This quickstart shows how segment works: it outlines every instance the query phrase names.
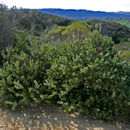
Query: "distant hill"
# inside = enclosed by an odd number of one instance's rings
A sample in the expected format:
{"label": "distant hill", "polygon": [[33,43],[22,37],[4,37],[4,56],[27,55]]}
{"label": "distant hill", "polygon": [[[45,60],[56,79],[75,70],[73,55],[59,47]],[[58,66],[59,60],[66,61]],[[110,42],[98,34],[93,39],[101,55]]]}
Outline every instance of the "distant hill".
{"label": "distant hill", "polygon": [[54,15],[62,17],[69,18],[77,20],[82,20],[84,21],[92,19],[116,19],[114,20],[119,19],[130,19],[130,12],[109,12],[97,11],[85,10],[79,9],[81,10],[69,9],[38,9],[40,12]]}
{"label": "distant hill", "polygon": [[[42,13],[39,11],[31,9],[25,9],[19,10],[13,9],[15,10],[9,10],[8,15],[9,13],[10,24],[11,22],[16,30],[25,31],[29,33],[31,37],[32,36],[37,36],[43,39],[46,34],[52,30],[55,30],[59,25],[61,30],[62,29],[66,26],[71,25],[75,20],[70,19],[52,15],[44,13]],[[122,41],[128,41],[128,40],[130,37],[130,28],[127,27],[116,22],[111,22],[105,21],[101,19],[100,20],[94,19],[96,20],[88,20],[87,22],[90,26],[91,30],[97,29],[100,32],[104,35],[106,35],[110,36],[115,43],[119,43]],[[83,10],[80,12],[85,11],[87,10]],[[127,15],[129,15],[128,12]],[[130,19],[126,20],[129,21],[129,20]],[[116,20],[119,21],[121,20]],[[75,25],[78,26],[80,25]],[[121,11],[120,13],[122,13]],[[123,14],[124,16],[124,13]],[[64,27],[61,27],[62,26]]]}
{"label": "distant hill", "polygon": [[[24,9],[23,10],[16,12],[12,12],[12,15],[13,17],[15,13],[17,16],[17,18],[15,18],[17,22],[18,23],[14,25],[16,25],[18,30],[26,30],[32,35],[37,36],[44,37],[49,31],[54,30],[59,26],[67,26],[74,22],[74,20],[71,20],[66,18],[62,18],[58,16],[50,15],[51,14],[42,13],[36,10]],[[112,39],[115,43],[119,43],[122,41],[128,41],[128,40],[130,37],[130,28],[127,27],[116,22],[108,22],[103,20],[99,20],[95,19],[96,20],[89,20],[86,22],[90,25],[91,29],[91,30],[96,29],[98,29],[103,35],[107,35],[111,37],[112,37]]]}

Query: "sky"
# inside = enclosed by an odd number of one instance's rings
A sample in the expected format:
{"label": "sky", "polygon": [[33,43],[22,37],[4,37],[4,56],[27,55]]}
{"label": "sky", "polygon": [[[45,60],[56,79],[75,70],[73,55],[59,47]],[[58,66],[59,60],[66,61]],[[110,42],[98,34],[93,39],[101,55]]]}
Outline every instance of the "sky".
{"label": "sky", "polygon": [[125,11],[130,12],[130,0],[0,0],[0,3],[2,3],[6,4],[9,8],[13,6],[25,8],[54,8],[71,9],[84,9],[98,11],[108,11],[106,12],[113,11],[115,12],[120,11]]}

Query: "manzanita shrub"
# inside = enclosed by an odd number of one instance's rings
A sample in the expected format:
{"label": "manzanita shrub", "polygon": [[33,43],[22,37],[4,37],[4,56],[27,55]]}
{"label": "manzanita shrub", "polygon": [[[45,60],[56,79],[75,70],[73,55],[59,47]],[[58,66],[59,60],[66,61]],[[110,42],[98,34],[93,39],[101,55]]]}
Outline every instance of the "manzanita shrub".
{"label": "manzanita shrub", "polygon": [[128,108],[129,99],[128,70],[129,69],[127,64],[125,61],[121,60],[114,49],[114,45],[112,41],[107,37],[102,36],[96,31],[91,34],[90,38],[85,41],[81,43],[74,42],[60,43],[54,45],[50,44],[41,44],[36,40],[30,40],[24,35],[18,37],[14,46],[6,49],[6,52],[3,53],[4,62],[0,69],[0,88],[1,104],[10,107],[14,109],[18,106],[34,103],[38,104],[44,102],[49,102],[58,104],[63,107],[67,111],[72,112],[77,111],[98,118],[106,120],[110,120],[117,116]]}
{"label": "manzanita shrub", "polygon": [[92,116],[98,118],[106,120],[111,120],[119,115],[124,109],[128,108],[128,90],[129,86],[126,85],[125,82],[127,75],[128,68],[126,63],[120,60],[119,56],[116,53],[113,46],[113,42],[109,38],[100,36],[94,39],[90,39],[79,45],[77,45],[74,43],[69,43],[58,45],[54,51],[53,49],[53,56],[50,69],[47,70],[47,75],[48,77],[46,81],[46,86],[47,84],[49,90],[51,90],[51,95],[48,95],[51,101],[59,104],[66,110],[70,112],[75,111],[82,112]]}
{"label": "manzanita shrub", "polygon": [[47,44],[40,45],[36,39],[31,42],[30,42],[28,37],[24,34],[21,34],[17,36],[17,42],[15,46],[7,48],[5,53],[3,53],[4,61],[4,62],[0,70],[0,92],[1,100],[0,98],[1,103],[5,106],[11,107],[11,109],[15,109],[17,106],[31,104],[32,102],[39,103],[43,100],[40,97],[41,92],[42,94],[46,91],[43,84],[44,84],[45,79],[46,75],[46,69],[49,67],[46,54],[48,50],[49,52],[49,46],[45,45]]}

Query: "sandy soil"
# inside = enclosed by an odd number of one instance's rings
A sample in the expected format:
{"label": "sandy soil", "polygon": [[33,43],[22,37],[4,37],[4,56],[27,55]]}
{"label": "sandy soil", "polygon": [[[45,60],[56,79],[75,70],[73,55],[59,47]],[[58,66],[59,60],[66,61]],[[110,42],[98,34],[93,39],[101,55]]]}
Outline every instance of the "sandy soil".
{"label": "sandy soil", "polygon": [[130,124],[114,122],[104,122],[100,120],[96,120],[90,119],[82,115],[80,115],[77,113],[68,115],[61,110],[60,110],[55,106],[51,104],[45,105],[47,104],[42,104],[44,105],[28,107],[28,108],[19,109],[16,111],[5,110],[1,110],[0,117],[0,130],[121,130],[130,130]]}

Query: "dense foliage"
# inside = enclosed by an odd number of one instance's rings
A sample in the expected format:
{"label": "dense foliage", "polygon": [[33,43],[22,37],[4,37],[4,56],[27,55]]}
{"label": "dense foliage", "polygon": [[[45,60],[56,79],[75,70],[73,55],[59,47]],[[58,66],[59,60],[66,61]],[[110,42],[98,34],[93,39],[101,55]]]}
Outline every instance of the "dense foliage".
{"label": "dense foliage", "polygon": [[93,38],[87,40],[79,44],[77,42],[69,43],[61,43],[53,45],[49,44],[40,44],[37,39],[30,40],[25,34],[18,34],[16,40],[16,44],[6,49],[6,52],[3,52],[4,62],[0,70],[0,89],[1,103],[5,106],[9,106],[13,109],[21,105],[25,105],[33,103],[50,102],[54,103],[59,104],[66,110],[70,112],[75,111],[82,112],[95,117],[107,120],[109,120],[118,115],[122,111],[126,110],[128,106],[128,86],[125,82],[127,78],[127,73],[128,67],[126,63],[121,61],[119,57],[113,47],[113,42],[109,38],[101,36],[97,32],[93,32]]}
{"label": "dense foliage", "polygon": [[56,42],[67,41],[71,41],[78,40],[76,41],[81,42],[87,38],[90,37],[90,32],[91,34],[90,28],[86,22],[79,21],[75,21],[77,22],[74,22],[71,24],[65,27],[64,25],[64,27],[62,26],[57,27],[56,29],[48,32],[49,33],[45,35],[45,39],[47,39],[47,41]]}
{"label": "dense foliage", "polygon": [[51,68],[47,71],[48,79],[46,80],[46,84],[51,91],[51,95],[52,96],[48,95],[52,101],[56,102],[64,107],[68,111],[77,111],[84,112],[94,117],[97,117],[103,119],[112,119],[113,116],[118,116],[122,109],[123,109],[127,106],[128,100],[128,91],[129,87],[124,83],[128,69],[126,64],[120,61],[119,57],[115,53],[112,47],[113,43],[107,38],[98,37],[99,38],[88,41],[80,46],[76,46],[74,43],[59,45],[57,50],[55,50],[56,58],[54,57],[51,63]]}
{"label": "dense foliage", "polygon": [[11,20],[10,22],[8,15],[9,17],[8,8],[4,5],[0,4],[0,51],[3,49],[7,48],[5,47],[7,46],[11,44],[12,44],[13,36],[13,32],[11,26]]}
{"label": "dense foliage", "polygon": [[[1,106],[8,107],[14,110],[19,106],[44,103],[54,103],[60,106],[65,110],[69,112],[77,112],[86,114],[91,117],[106,120],[111,120],[122,114],[129,118],[130,92],[130,66],[124,59],[124,57],[129,56],[129,49],[125,52],[117,53],[114,47],[114,42],[109,38],[100,34],[95,28],[95,21],[90,21],[89,25],[85,22],[78,21],[71,24],[72,20],[63,19],[58,17],[46,15],[34,10],[29,10],[13,8],[9,10],[4,6],[0,6],[0,23],[1,27],[0,44],[1,45],[0,52],[1,56],[0,63],[0,102]],[[112,40],[114,36],[119,36],[118,40],[124,36],[121,32],[122,28],[126,31],[125,40],[129,35],[129,30],[123,26],[117,27],[114,23],[114,26],[109,26],[112,30]],[[116,46],[119,51],[121,46]],[[13,37],[11,36],[13,30]],[[11,38],[10,41],[7,37]],[[125,47],[122,49],[126,49],[126,45]],[[116,29],[113,28],[116,26]]]}
{"label": "dense foliage", "polygon": [[40,13],[39,11],[26,9],[19,9],[15,7],[12,7],[10,10],[6,5],[0,4],[0,41],[0,64],[2,63],[1,50],[6,48],[8,46],[12,45],[14,42],[15,38],[15,34],[17,31],[26,32],[32,37],[38,37],[42,40],[40,41],[44,41],[43,36],[49,31],[56,28],[58,26],[66,26],[72,23],[74,21],[72,20],[71,20],[59,17],[46,14]]}
{"label": "dense foliage", "polygon": [[29,39],[27,38],[25,34],[20,34],[20,37],[18,34],[17,39],[17,44],[12,47],[7,48],[5,53],[3,53],[4,61],[3,66],[0,70],[0,95],[2,96],[1,101],[6,106],[11,106],[13,110],[16,106],[21,105],[29,104],[32,102],[40,103],[40,95],[44,90],[43,85],[45,78],[47,66],[47,60],[46,51],[48,51],[48,47],[45,44],[41,46],[38,43],[36,39],[35,42],[30,43]]}
{"label": "dense foliage", "polygon": [[46,33],[51,30],[56,28],[58,26],[66,26],[72,23],[72,20],[67,19],[51,15],[40,13],[39,11],[26,9],[22,9],[12,8],[12,10],[11,8],[9,12],[10,14],[10,19],[13,24],[14,22],[14,27],[19,30],[24,30],[25,32],[25,30],[29,32],[29,34],[36,36],[41,36],[41,37]]}

